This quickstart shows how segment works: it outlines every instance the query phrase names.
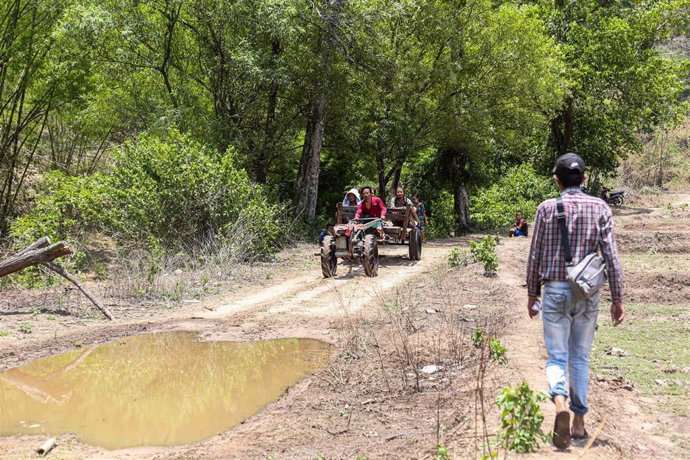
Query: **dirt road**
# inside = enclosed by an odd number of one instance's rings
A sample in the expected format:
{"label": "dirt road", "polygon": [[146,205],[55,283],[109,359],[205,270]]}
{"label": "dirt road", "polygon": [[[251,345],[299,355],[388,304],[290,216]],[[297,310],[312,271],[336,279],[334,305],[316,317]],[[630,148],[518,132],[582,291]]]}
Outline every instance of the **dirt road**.
{"label": "dirt road", "polygon": [[[182,300],[178,307],[115,309],[115,323],[60,315],[59,310],[34,315],[30,304],[13,298],[11,305],[0,305],[0,330],[15,331],[20,323],[32,321],[32,334],[13,333],[0,338],[0,367],[7,368],[84,344],[101,343],[119,336],[161,331],[195,331],[202,340],[231,340],[244,341],[291,337],[317,338],[337,346],[331,367],[291,388],[284,396],[234,429],[191,446],[153,447],[112,451],[86,445],[73,435],[60,435],[55,455],[65,458],[269,458],[353,458],[360,455],[370,458],[421,458],[433,455],[436,444],[444,444],[457,459],[476,455],[483,447],[476,441],[477,404],[474,371],[478,358],[469,337],[477,326],[492,320],[491,327],[508,348],[508,366],[492,365],[486,385],[486,426],[495,428],[498,417],[490,402],[501,387],[526,379],[534,389],[544,389],[544,352],[539,321],[529,321],[524,313],[524,269],[529,240],[504,238],[497,249],[500,261],[498,278],[485,278],[478,264],[455,270],[445,268],[444,257],[452,247],[467,247],[467,238],[436,242],[426,245],[421,262],[409,261],[405,248],[384,248],[378,279],[365,278],[361,267],[338,266],[338,278],[323,280],[313,246],[297,248],[280,262],[259,270],[260,283],[238,283],[236,289],[195,302]],[[646,206],[625,207],[616,217],[626,273],[627,292],[637,303],[647,302],[659,277],[671,283],[661,302],[690,307],[685,259],[690,245],[690,214],[682,209],[690,195],[667,195]],[[599,432],[593,446],[575,445],[569,454],[556,453],[546,445],[535,456],[540,457],[585,455],[596,458],[653,457],[662,452],[672,457],[677,451],[678,439],[687,439],[687,418],[653,411],[660,398],[613,386],[609,380],[593,378],[590,432]],[[0,455],[27,459],[43,438],[38,436],[0,437]],[[634,269],[635,258],[644,255],[654,259],[660,253],[672,258],[668,268],[656,264],[652,271]],[[430,363],[441,364],[438,374],[420,375],[415,368]],[[553,414],[550,403],[543,403],[548,431]],[[600,326],[608,318],[602,312]]]}

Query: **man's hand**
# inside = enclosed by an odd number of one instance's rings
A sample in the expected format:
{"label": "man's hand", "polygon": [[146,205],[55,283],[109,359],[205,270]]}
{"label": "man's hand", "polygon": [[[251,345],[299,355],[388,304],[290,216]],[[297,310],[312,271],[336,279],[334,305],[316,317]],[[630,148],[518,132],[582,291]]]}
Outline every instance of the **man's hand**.
{"label": "man's hand", "polygon": [[620,324],[624,321],[625,317],[625,311],[624,306],[622,302],[612,302],[611,309],[611,317],[614,327]]}
{"label": "man's hand", "polygon": [[537,310],[533,310],[533,306],[534,306],[538,299],[539,298],[533,297],[528,297],[527,307],[528,311],[528,314],[530,319],[538,315],[539,311]]}

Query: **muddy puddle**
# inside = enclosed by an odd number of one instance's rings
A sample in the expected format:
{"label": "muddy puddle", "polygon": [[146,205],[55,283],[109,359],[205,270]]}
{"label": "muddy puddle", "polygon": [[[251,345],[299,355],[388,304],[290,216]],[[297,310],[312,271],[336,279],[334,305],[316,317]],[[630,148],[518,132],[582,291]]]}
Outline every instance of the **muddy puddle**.
{"label": "muddy puddle", "polygon": [[0,372],[0,435],[76,433],[86,443],[112,449],[139,446],[179,445],[198,441],[229,429],[277,398],[291,385],[323,368],[328,363],[331,346],[323,342],[305,339],[286,339],[249,343],[225,342],[196,342],[194,333],[177,332],[134,336],[98,346],[83,348],[59,355],[36,360],[22,367]]}

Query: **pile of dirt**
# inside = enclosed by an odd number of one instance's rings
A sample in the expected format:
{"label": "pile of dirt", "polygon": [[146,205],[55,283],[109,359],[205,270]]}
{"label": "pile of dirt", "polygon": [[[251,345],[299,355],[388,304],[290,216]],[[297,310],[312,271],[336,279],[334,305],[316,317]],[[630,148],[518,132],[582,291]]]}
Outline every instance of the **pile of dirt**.
{"label": "pile of dirt", "polygon": [[625,274],[625,297],[627,302],[667,305],[690,304],[690,273],[677,271],[665,271],[663,272],[634,272]]}
{"label": "pile of dirt", "polygon": [[658,231],[646,232],[642,232],[620,231],[617,236],[618,247],[621,252],[636,253],[665,253],[669,254],[680,253],[685,254],[690,253],[690,232],[684,232]]}

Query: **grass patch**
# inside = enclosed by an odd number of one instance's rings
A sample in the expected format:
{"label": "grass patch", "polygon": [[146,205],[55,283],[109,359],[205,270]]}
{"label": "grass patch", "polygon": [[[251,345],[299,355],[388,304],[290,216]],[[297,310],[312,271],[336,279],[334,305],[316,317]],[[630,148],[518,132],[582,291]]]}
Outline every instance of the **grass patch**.
{"label": "grass patch", "polygon": [[[687,308],[680,306],[632,304],[626,306],[627,319],[623,326],[615,328],[606,320],[600,322],[592,353],[592,369],[595,374],[621,376],[633,382],[640,393],[646,395],[667,395],[688,396],[688,388],[686,384],[690,379],[690,375],[682,370],[690,365],[690,348],[687,343],[690,332],[690,320],[687,315]],[[627,356],[606,355],[606,347],[617,347],[627,352]],[[662,386],[657,381],[666,382]],[[602,313],[608,310],[602,307]]]}
{"label": "grass patch", "polygon": [[623,253],[620,255],[623,273],[634,273],[667,270],[690,270],[690,262],[684,261],[684,258],[676,254],[667,254],[659,253],[655,254],[641,253]]}

